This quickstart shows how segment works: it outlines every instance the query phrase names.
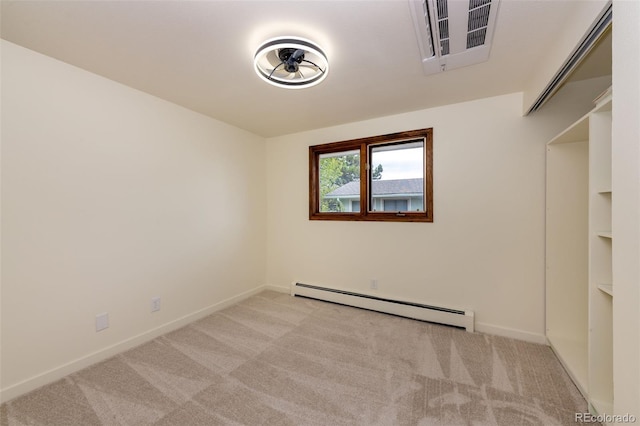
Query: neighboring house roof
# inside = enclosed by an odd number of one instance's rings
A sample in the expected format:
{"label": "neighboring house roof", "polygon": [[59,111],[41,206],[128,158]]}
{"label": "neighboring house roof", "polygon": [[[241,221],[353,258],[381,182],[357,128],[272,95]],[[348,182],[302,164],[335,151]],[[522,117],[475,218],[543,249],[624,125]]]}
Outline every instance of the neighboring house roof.
{"label": "neighboring house roof", "polygon": [[[413,179],[379,180],[372,181],[372,196],[377,197],[388,195],[423,195],[423,178],[415,178]],[[330,198],[353,197],[359,195],[360,185],[360,181],[354,181],[344,185],[325,195],[325,198]]]}

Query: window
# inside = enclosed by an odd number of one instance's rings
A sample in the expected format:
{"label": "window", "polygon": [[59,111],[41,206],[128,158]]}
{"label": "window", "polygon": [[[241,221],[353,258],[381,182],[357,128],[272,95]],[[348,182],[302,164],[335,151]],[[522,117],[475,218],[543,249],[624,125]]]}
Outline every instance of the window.
{"label": "window", "polygon": [[433,222],[432,155],[432,128],[424,129],[313,146],[309,148],[310,189],[309,216],[312,220],[398,221]]}

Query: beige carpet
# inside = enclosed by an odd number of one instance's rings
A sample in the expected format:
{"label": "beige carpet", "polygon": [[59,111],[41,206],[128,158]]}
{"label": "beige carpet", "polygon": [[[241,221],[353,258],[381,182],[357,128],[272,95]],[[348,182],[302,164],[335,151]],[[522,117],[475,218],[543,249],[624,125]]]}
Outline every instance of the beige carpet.
{"label": "beige carpet", "polygon": [[361,425],[537,425],[574,424],[574,413],[586,411],[585,402],[548,347],[489,335],[467,333],[461,330],[273,292],[264,292],[227,309],[9,402],[1,407],[0,422],[4,425]]}

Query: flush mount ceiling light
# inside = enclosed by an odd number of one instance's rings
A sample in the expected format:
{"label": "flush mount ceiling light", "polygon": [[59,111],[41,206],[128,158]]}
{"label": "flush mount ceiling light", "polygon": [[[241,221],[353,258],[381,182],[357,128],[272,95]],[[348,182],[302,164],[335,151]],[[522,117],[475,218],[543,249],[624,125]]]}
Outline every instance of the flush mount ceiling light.
{"label": "flush mount ceiling light", "polygon": [[321,48],[311,41],[296,37],[281,37],[265,41],[257,50],[254,57],[254,68],[257,74],[265,81],[275,86],[294,89],[311,87],[318,84],[326,78],[329,68],[327,57]]}

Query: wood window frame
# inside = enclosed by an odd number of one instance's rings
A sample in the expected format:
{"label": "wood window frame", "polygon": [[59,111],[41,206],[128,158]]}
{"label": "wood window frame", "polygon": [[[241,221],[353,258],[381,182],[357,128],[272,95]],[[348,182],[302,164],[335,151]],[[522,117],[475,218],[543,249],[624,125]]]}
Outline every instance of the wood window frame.
{"label": "wood window frame", "polygon": [[[363,221],[416,222],[433,222],[433,128],[422,129],[324,144],[309,146],[309,220]],[[424,211],[418,212],[386,212],[369,210],[369,202],[371,181],[368,168],[371,145],[390,144],[414,141],[422,138],[424,142],[424,159],[423,184]],[[360,212],[320,212],[320,194],[319,161],[321,155],[355,150],[359,151],[360,161]]]}

